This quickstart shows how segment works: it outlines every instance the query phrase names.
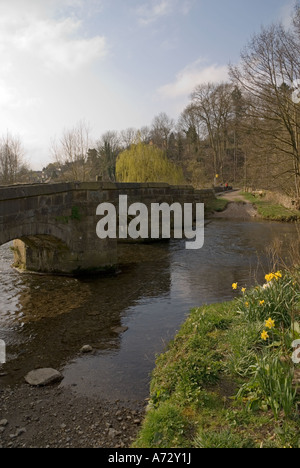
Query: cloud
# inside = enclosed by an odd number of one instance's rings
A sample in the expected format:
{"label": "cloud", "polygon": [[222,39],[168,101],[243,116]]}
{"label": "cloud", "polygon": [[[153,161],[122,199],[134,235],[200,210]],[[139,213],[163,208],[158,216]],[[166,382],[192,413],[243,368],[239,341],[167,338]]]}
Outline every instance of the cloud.
{"label": "cloud", "polygon": [[[97,36],[90,38],[80,38],[82,23],[74,17],[68,17],[59,19],[46,16],[44,11],[39,7],[31,8],[39,2],[24,0],[23,8],[18,0],[10,0],[9,4],[19,5],[21,9],[16,11],[10,7],[0,6],[0,45],[2,65],[18,67],[20,63],[19,59],[26,57],[31,61],[32,57],[42,67],[53,70],[64,70],[75,71],[107,55],[107,48],[106,39],[102,36]],[[31,10],[27,8],[30,4]]]}
{"label": "cloud", "polygon": [[185,15],[189,13],[192,6],[193,0],[149,0],[145,3],[137,8],[136,12],[138,19],[139,25],[146,26],[158,20],[163,17],[168,16],[174,13],[180,13]]}
{"label": "cloud", "polygon": [[[8,131],[18,134],[24,141],[24,145],[30,152],[30,158],[33,165],[40,164],[41,159],[49,158],[48,150],[51,137],[67,125],[73,125],[76,121],[85,116],[89,119],[95,96],[102,103],[107,96],[113,98],[102,82],[94,77],[94,66],[102,62],[108,53],[107,39],[102,35],[91,35],[86,29],[85,16],[77,17],[83,4],[82,0],[42,0],[10,0],[0,2],[0,104],[1,108],[0,119],[0,134]],[[91,10],[93,0],[84,0],[89,4]],[[68,4],[72,4],[72,9],[68,10]]]}
{"label": "cloud", "polygon": [[[0,102],[2,109],[35,108],[43,101],[40,95],[42,84],[47,82],[47,76],[52,78],[66,74],[74,74],[86,69],[104,57],[108,52],[106,38],[102,36],[87,37],[83,36],[83,23],[75,16],[56,17],[57,10],[54,6],[66,8],[70,0],[46,0],[42,2],[34,0],[11,0],[0,4]],[[73,8],[80,7],[82,0],[73,1]]]}
{"label": "cloud", "polygon": [[187,66],[177,74],[174,81],[159,88],[158,91],[159,96],[165,99],[174,99],[189,96],[193,91],[197,85],[209,82],[215,83],[228,80],[228,67],[225,65],[219,65],[215,64],[204,66],[203,60],[197,60],[197,61]]}

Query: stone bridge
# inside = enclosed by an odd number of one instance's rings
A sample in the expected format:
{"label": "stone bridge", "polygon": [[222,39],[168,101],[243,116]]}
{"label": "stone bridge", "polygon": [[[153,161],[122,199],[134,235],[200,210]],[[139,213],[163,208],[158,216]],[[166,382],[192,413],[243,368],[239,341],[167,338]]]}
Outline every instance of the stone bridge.
{"label": "stone bridge", "polygon": [[170,186],[166,184],[126,184],[95,182],[89,183],[72,183],[21,185],[0,188],[0,246],[14,240],[15,266],[31,271],[56,274],[76,275],[103,271],[116,267],[118,260],[117,239],[99,239],[96,233],[96,226],[99,219],[96,215],[96,210],[99,204],[108,202],[114,204],[117,208],[120,195],[127,195],[129,204],[137,202],[144,203],[147,207],[152,203],[204,203],[215,196],[212,190],[196,190],[188,186]]}

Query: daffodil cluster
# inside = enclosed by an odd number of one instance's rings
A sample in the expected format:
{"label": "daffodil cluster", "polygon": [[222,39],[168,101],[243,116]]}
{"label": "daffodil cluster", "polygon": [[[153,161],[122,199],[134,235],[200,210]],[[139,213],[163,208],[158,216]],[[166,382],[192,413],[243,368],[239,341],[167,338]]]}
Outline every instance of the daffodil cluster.
{"label": "daffodil cluster", "polygon": [[268,283],[270,283],[274,278],[277,281],[281,279],[282,277],[282,273],[279,271],[275,272],[277,273],[271,273],[266,275],[265,278],[267,282]]}
{"label": "daffodil cluster", "polygon": [[[235,290],[239,289],[238,288],[238,283],[233,283],[232,285],[232,289]],[[244,294],[246,292],[246,288],[244,286],[242,289],[241,287],[241,292]]]}
{"label": "daffodil cluster", "polygon": [[297,310],[297,304],[300,303],[300,285],[294,275],[287,271],[284,272],[273,270],[276,271],[265,275],[266,284],[249,289],[247,289],[235,281],[232,285],[232,289],[239,294],[237,301],[239,305],[239,313],[243,314],[249,322],[260,322],[264,323],[270,316],[275,321],[277,327],[281,327],[290,328]]}
{"label": "daffodil cluster", "polygon": [[[271,330],[275,328],[275,321],[270,318],[265,322],[265,328],[268,328],[266,329]],[[267,330],[264,330],[261,335],[261,338],[265,341],[267,341],[270,337]]]}

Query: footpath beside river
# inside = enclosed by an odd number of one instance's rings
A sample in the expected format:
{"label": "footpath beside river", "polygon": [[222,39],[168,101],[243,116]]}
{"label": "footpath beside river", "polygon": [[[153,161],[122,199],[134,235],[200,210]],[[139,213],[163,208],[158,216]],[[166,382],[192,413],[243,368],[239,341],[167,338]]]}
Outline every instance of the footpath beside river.
{"label": "footpath beside river", "polygon": [[235,218],[244,219],[255,218],[259,217],[257,211],[251,203],[242,195],[242,190],[233,191],[223,194],[222,198],[229,202],[224,212],[214,213],[214,217],[218,218]]}
{"label": "footpath beside river", "polygon": [[258,196],[254,195],[251,193],[246,193],[241,190],[233,190],[235,191],[226,192],[220,196],[222,199],[228,202],[227,208],[223,212],[215,214],[215,217],[238,218],[242,219],[256,218],[269,221],[290,222],[300,222],[300,211],[294,208],[284,206],[277,201],[282,198],[279,194],[259,192]]}

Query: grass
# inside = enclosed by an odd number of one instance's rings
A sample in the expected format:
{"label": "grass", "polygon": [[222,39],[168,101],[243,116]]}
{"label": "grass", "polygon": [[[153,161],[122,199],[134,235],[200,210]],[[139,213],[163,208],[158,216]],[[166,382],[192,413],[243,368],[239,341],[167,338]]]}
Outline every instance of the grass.
{"label": "grass", "polygon": [[207,213],[220,212],[224,211],[227,208],[229,201],[224,199],[225,198],[215,198],[205,203],[205,210]]}
{"label": "grass", "polygon": [[251,194],[246,192],[242,194],[242,195],[257,208],[258,214],[264,219],[276,221],[291,222],[300,220],[300,212],[296,210],[292,210],[285,207],[279,204],[266,200],[259,198],[257,198]]}
{"label": "grass", "polygon": [[[238,286],[236,301],[195,308],[164,354],[158,357],[151,384],[151,394],[147,414],[142,428],[134,444],[135,448],[265,448],[300,447],[299,410],[300,399],[293,385],[294,367],[292,360],[292,341],[299,338],[299,320],[300,290],[298,277],[287,273],[272,279],[265,288],[259,287],[242,292]],[[268,330],[268,339],[264,341],[262,332]],[[281,316],[277,301],[284,307]],[[274,315],[274,322],[265,322]],[[289,321],[286,315],[289,307]]]}

